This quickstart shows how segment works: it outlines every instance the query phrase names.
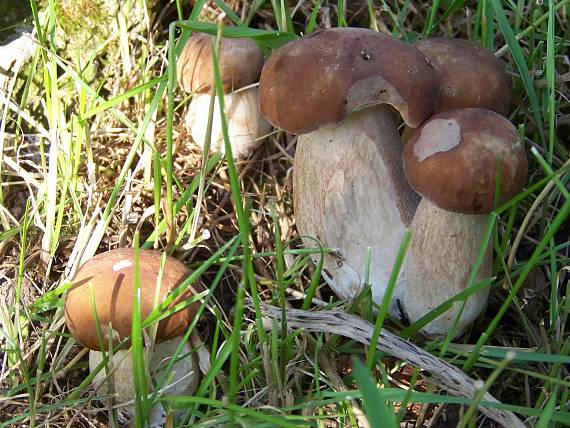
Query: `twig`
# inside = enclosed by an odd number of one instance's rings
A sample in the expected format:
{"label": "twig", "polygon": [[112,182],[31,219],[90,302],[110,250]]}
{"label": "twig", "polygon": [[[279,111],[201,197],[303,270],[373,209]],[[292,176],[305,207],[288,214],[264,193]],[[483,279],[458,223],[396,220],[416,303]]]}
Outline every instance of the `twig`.
{"label": "twig", "polygon": [[[473,398],[477,391],[476,382],[458,368],[427,352],[413,344],[386,330],[381,330],[379,341],[376,349],[413,365],[428,372],[432,382],[452,395]],[[337,310],[331,311],[317,311],[313,312],[293,309],[286,309],[287,323],[290,328],[302,328],[309,332],[321,332],[339,335],[350,338],[366,345],[370,345],[370,339],[373,333],[374,326],[360,317]],[[511,428],[526,426],[512,412],[480,405],[479,410],[490,418],[503,426]],[[274,319],[280,320],[281,314],[281,309],[261,302],[262,315]],[[501,403],[490,394],[486,392],[481,401],[489,403]],[[248,298],[248,306],[251,306],[251,302]]]}

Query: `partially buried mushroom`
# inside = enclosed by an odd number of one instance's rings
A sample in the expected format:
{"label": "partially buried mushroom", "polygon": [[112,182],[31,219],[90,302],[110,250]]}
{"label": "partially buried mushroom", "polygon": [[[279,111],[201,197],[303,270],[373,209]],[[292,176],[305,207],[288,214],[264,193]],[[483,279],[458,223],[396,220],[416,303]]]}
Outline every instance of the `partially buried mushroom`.
{"label": "partially buried mushroom", "polygon": [[[508,120],[495,112],[484,109],[458,109],[436,115],[424,123],[411,137],[404,148],[404,171],[412,187],[423,196],[412,223],[413,239],[405,260],[403,309],[411,322],[416,321],[444,302],[464,291],[482,244],[488,215],[494,207],[496,189],[499,187],[498,202],[505,202],[521,191],[526,177],[527,163],[525,152],[516,129]],[[485,287],[468,297],[461,313],[462,302],[456,302],[453,307],[427,325],[423,332],[436,336],[445,336],[455,325],[454,336],[458,335],[479,316],[486,304],[489,287]],[[484,256],[474,284],[492,276],[492,253],[490,247],[483,248]]]}
{"label": "partially buried mushroom", "polygon": [[[81,343],[90,349],[90,369],[94,369],[102,360],[101,346],[108,351],[109,340],[115,345],[131,335],[134,304],[135,250],[124,248],[110,251],[97,255],[79,268],[72,280],[72,285],[67,294],[65,305],[66,324],[72,335]],[[173,362],[174,353],[190,323],[194,319],[199,303],[192,303],[181,310],[160,321],[156,333],[154,349],[146,346],[144,350],[148,367],[153,378],[158,383],[164,375],[171,376],[162,391],[171,394],[192,394],[195,390],[200,376],[196,359],[188,343],[184,343],[182,350]],[[140,249],[139,258],[140,312],[143,320],[151,313],[156,304],[160,304],[170,292],[179,286],[191,272],[180,261],[168,256],[161,268],[161,253]],[[131,349],[114,351],[109,363],[117,403],[128,403],[135,398]],[[162,426],[165,415],[161,404],[156,404],[150,412],[151,426]],[[179,303],[204,289],[203,285],[195,283],[173,303]],[[105,372],[101,371],[94,379],[96,386],[105,379]],[[102,344],[97,336],[97,321],[102,333]],[[163,372],[170,363],[174,363],[170,373]],[[152,383],[147,375],[149,391],[153,390]],[[127,414],[133,411],[132,406]]]}
{"label": "partially buried mushroom", "polygon": [[[263,138],[268,134],[271,128],[259,111],[258,88],[250,85],[257,83],[264,61],[263,53],[252,39],[222,38],[220,44],[219,65],[224,92],[225,114],[227,120],[228,132],[234,157],[246,157],[263,142]],[[188,40],[177,63],[178,81],[183,90],[193,94],[185,120],[186,126],[195,143],[204,148],[209,113],[210,91],[214,81],[212,50],[213,36],[195,32]],[[219,106],[216,101],[213,116],[210,150],[225,153]]]}
{"label": "partially buried mushroom", "polygon": [[[360,28],[337,28],[319,31],[309,36],[287,44],[274,52],[265,63],[260,79],[260,107],[267,120],[277,127],[299,135],[295,157],[293,185],[296,226],[306,246],[314,246],[313,238],[336,251],[324,256],[324,277],[340,298],[350,299],[358,294],[364,282],[368,246],[372,249],[370,279],[374,301],[382,301],[404,232],[411,223],[419,198],[410,188],[403,175],[401,155],[403,149],[395,121],[395,112],[399,112],[407,124],[417,128],[433,111],[437,103],[439,84],[437,75],[425,56],[413,47],[383,34]],[[397,285],[390,308],[393,314],[398,312],[396,302],[404,291]]]}

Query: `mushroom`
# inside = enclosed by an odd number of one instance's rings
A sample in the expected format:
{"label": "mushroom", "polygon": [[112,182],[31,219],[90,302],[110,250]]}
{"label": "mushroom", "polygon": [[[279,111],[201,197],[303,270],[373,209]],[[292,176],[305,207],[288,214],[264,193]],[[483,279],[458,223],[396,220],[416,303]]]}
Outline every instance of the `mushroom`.
{"label": "mushroom", "polygon": [[[324,278],[340,298],[349,299],[358,294],[364,282],[368,246],[372,248],[370,278],[373,300],[382,301],[402,238],[413,217],[419,199],[404,179],[402,167],[402,145],[395,122],[394,109],[400,113],[406,123],[417,128],[432,112],[437,102],[439,83],[436,73],[423,54],[412,47],[383,34],[360,28],[336,28],[318,31],[309,36],[289,43],[274,52],[265,63],[260,78],[260,105],[262,113],[274,126],[299,135],[296,149],[293,179],[296,226],[306,246],[315,246],[310,237],[316,238],[325,246],[336,250],[324,256]],[[396,286],[393,302],[400,296],[402,289]],[[396,304],[391,304],[391,312],[397,313]]]}
{"label": "mushroom", "polygon": [[[259,111],[258,90],[257,86],[249,86],[257,82],[264,60],[263,54],[257,45],[250,39],[222,38],[220,43],[219,64],[224,91],[225,113],[232,150],[234,157],[246,157],[262,143],[264,136],[272,129]],[[201,33],[194,33],[188,40],[177,63],[178,81],[183,90],[194,94],[185,119],[186,127],[196,144],[203,148],[205,141],[209,114],[210,92],[214,79],[212,52],[213,36]],[[215,103],[210,146],[211,151],[224,153],[225,149],[218,103]]]}
{"label": "mushroom", "polygon": [[[433,65],[440,78],[441,86],[438,104],[435,113],[462,108],[485,108],[506,116],[512,100],[512,92],[511,85],[500,60],[484,47],[466,40],[440,37],[434,37],[416,42],[414,46],[423,53]],[[402,134],[402,140],[407,141],[413,132],[413,128],[406,126]]]}
{"label": "mushroom", "polygon": [[[492,111],[484,109],[457,109],[435,115],[423,124],[412,136],[404,147],[404,170],[410,184],[423,198],[418,207],[412,223],[413,238],[405,260],[403,308],[410,321],[414,322],[465,289],[486,230],[487,214],[492,211],[495,198],[497,171],[501,171],[499,202],[504,202],[520,192],[525,182],[527,163],[525,152],[516,129],[506,118]],[[435,336],[447,335],[459,314],[454,336],[461,334],[469,324],[477,318],[485,307],[490,287],[486,287],[469,296],[460,315],[462,302],[455,302],[452,308],[425,326],[424,333]],[[476,278],[476,282],[492,276],[492,254],[490,246],[486,251]]]}
{"label": "mushroom", "polygon": [[415,43],[414,47],[422,52],[431,62],[440,77],[441,85],[441,90],[436,113],[462,108],[482,108],[494,111],[504,116],[508,113],[512,98],[511,84],[504,70],[502,63],[492,52],[481,46],[463,39],[441,38],[436,37],[422,40]]}
{"label": "mushroom", "polygon": [[[101,344],[97,335],[97,320],[103,336],[103,344],[106,350],[111,339],[114,346],[131,335],[133,311],[135,267],[135,250],[123,248],[105,252],[96,256],[81,266],[72,279],[72,285],[67,294],[65,305],[65,316],[68,329],[79,342],[90,349],[90,369],[94,369],[102,360]],[[148,250],[139,250],[139,281],[141,319],[145,319],[152,311],[155,306],[163,301],[169,292],[177,288],[191,272],[180,261],[168,256],[161,270],[161,253]],[[148,367],[156,380],[160,380],[187,328],[196,315],[199,303],[195,302],[159,322],[156,331],[154,348],[145,347],[144,351]],[[195,391],[199,378],[198,366],[195,355],[191,351],[189,345],[185,343],[179,357],[172,367],[171,380],[165,391],[170,394],[190,394]],[[113,368],[112,377],[118,403],[128,403],[135,398],[131,351],[127,349],[114,351],[109,364]],[[151,419],[158,426],[163,423],[164,414],[160,403],[152,408]],[[203,289],[202,284],[194,284],[185,292],[173,303],[178,303]],[[105,373],[99,372],[93,381],[96,386],[105,379]],[[133,413],[132,407],[127,409],[127,413]],[[94,311],[92,305],[91,293],[93,295]]]}

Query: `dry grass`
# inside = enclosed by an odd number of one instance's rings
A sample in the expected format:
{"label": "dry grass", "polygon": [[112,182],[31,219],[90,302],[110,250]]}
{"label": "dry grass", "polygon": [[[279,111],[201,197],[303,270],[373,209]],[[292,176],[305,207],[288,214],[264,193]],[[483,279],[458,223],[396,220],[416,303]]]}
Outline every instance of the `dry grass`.
{"label": "dry grass", "polygon": [[[0,253],[0,424],[69,427],[110,426],[114,412],[83,382],[87,374],[86,351],[66,333],[61,311],[66,282],[82,260],[105,250],[132,245],[137,231],[143,244],[157,228],[165,209],[165,182],[159,199],[155,191],[152,146],[164,158],[168,146],[165,96],[152,105],[159,83],[139,92],[136,87],[166,73],[169,23],[178,19],[177,2],[168,0],[111,2],[101,1],[45,0],[38,5],[45,38],[33,35],[33,57],[18,70],[11,69],[0,83],[1,133]],[[495,371],[499,377],[487,390],[500,400],[518,407],[519,415],[531,425],[568,422],[570,340],[566,331],[570,226],[566,218],[557,218],[568,206],[568,118],[570,113],[567,2],[557,2],[554,38],[547,38],[548,6],[516,1],[504,5],[511,30],[520,35],[520,44],[544,123],[537,123],[525,78],[495,18],[492,2],[465,2],[434,26],[433,34],[482,40],[504,59],[515,84],[515,100],[510,119],[525,134],[531,168],[524,197],[499,216],[495,261],[496,280],[486,313],[463,339],[440,356],[461,367],[519,278],[524,284],[484,347],[476,350],[469,376],[485,380]],[[213,368],[219,362],[211,382],[202,391],[212,402],[185,402],[187,424],[261,426],[276,426],[275,420],[261,420],[260,413],[276,417],[283,425],[360,426],[366,424],[355,389],[351,356],[365,357],[365,349],[358,343],[331,335],[296,333],[284,339],[271,330],[267,341],[260,340],[254,311],[246,311],[239,344],[232,350],[239,360],[239,373],[232,372],[229,360],[216,359],[224,342],[231,343],[237,290],[246,275],[241,261],[234,258],[226,268],[219,257],[201,277],[209,285],[221,271],[220,283],[200,322],[200,331]],[[296,142],[294,137],[275,131],[249,159],[237,163],[243,200],[249,204],[250,246],[254,256],[252,264],[261,301],[274,301],[281,286],[286,289],[288,307],[299,307],[315,270],[305,253],[292,251],[276,252],[276,232],[286,250],[300,248],[293,216],[291,175]],[[226,161],[213,162],[206,179],[207,191],[198,210],[194,190],[175,216],[181,237],[172,255],[195,269],[241,233],[231,196],[231,175]],[[430,18],[431,4],[418,1],[373,4],[352,0],[344,13],[348,25],[369,27],[373,21],[378,30],[412,40],[421,34]],[[172,134],[174,188],[171,202],[175,203],[197,182],[204,155],[193,146],[182,122],[187,98],[177,90]],[[413,426],[456,426],[461,419],[470,426],[492,426],[490,421],[477,415],[463,419],[471,403],[445,404],[443,398],[400,397],[389,402],[405,402],[401,420]],[[380,359],[375,375],[379,385],[438,393],[426,374],[396,360]],[[252,14],[252,2],[233,0],[226,4],[253,28],[278,29],[275,11],[280,2],[267,2]],[[304,32],[315,7],[315,1],[291,2],[292,24],[297,34]],[[313,303],[344,308],[373,320],[365,306],[345,307],[321,280]],[[316,18],[317,28],[338,25],[338,2],[322,1]],[[213,0],[206,2],[199,19],[214,23],[222,12]],[[206,239],[189,243],[190,229],[182,229],[194,215],[200,215],[196,237],[207,231]],[[415,335],[412,340],[437,356],[443,345]],[[525,351],[505,368],[505,351],[519,348]],[[241,408],[226,408],[234,381],[240,383],[234,403]],[[85,113],[106,100],[118,102],[88,117]],[[164,233],[148,245],[163,251],[167,246]],[[185,18],[192,12],[188,2],[179,2]],[[560,181],[530,152],[533,147]],[[547,109],[554,74],[553,111]],[[533,255],[548,234],[552,234],[534,260]],[[139,130],[146,116],[151,120],[143,135]],[[548,58],[547,46],[555,42],[556,53]],[[283,276],[276,261],[282,257],[285,266]],[[390,322],[390,329],[402,331],[396,322]],[[445,9],[442,5],[435,16],[436,22]],[[135,92],[123,100],[122,95],[131,89]]]}

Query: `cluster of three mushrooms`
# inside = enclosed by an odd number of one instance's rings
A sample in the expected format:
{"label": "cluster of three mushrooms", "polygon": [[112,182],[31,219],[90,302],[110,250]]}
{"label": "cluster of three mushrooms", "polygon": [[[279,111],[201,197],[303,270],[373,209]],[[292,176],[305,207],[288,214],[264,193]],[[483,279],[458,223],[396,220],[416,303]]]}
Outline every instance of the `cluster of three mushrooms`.
{"label": "cluster of three mushrooms", "polygon": [[[412,178],[412,183],[423,197],[422,203],[405,178],[402,161],[403,148],[393,112],[398,111],[407,125],[415,129],[445,104],[438,98],[448,82],[420,50],[388,36],[364,29],[345,28],[320,31],[278,49],[267,60],[260,77],[260,107],[267,120],[277,127],[299,135],[294,168],[294,207],[297,227],[301,235],[317,238],[323,245],[337,250],[324,256],[324,278],[341,298],[352,299],[361,289],[365,275],[367,248],[371,248],[370,279],[373,299],[381,303],[406,228],[412,227],[414,237],[404,267],[397,281],[389,308],[392,314],[400,316],[401,310],[414,321],[462,290],[481,242],[483,221],[477,217],[447,216],[424,201],[430,196]],[[494,137],[483,136],[477,149],[462,143],[474,138],[471,132],[476,125],[461,118],[437,116],[416,131],[405,151],[416,155],[418,163],[406,162],[407,178],[414,177],[418,165],[435,173],[433,192],[445,194],[450,169],[478,184],[495,182],[495,152],[487,149],[497,143],[502,157],[512,153],[520,160],[522,148],[511,127],[500,135],[508,140],[506,144]],[[486,288],[469,299],[456,331],[460,332],[480,313],[488,292]],[[432,334],[446,334],[457,310],[457,305],[428,326],[425,331]],[[470,177],[459,160],[470,158],[487,172],[482,176]],[[458,185],[446,196],[455,201],[469,196],[461,195],[470,184]],[[504,121],[500,116],[476,111],[475,115],[487,117],[482,125]],[[489,250],[478,277],[490,276],[490,254]],[[482,162],[478,158],[480,149],[489,153]],[[501,196],[512,196],[517,183]],[[443,153],[445,160],[434,166]],[[440,129],[433,125],[443,123],[447,126]]]}
{"label": "cluster of three mushrooms", "polygon": [[[504,116],[508,113],[512,97],[511,85],[500,62],[493,54],[481,46],[460,39],[432,38],[416,42],[415,47],[426,55],[440,77],[441,91],[435,114],[414,133],[406,144],[403,160],[404,170],[410,184],[422,197],[411,226],[416,236],[408,252],[404,274],[407,287],[403,305],[410,319],[415,320],[462,291],[467,285],[487,227],[487,214],[493,210],[495,203],[503,203],[521,191],[526,177],[527,163],[525,152],[515,128]],[[457,318],[456,335],[479,316],[486,304],[489,287],[484,287],[471,296],[463,309],[459,303],[426,326],[424,332],[435,335],[446,335]],[[492,276],[492,252],[489,244],[484,251],[474,284]],[[427,256],[435,250],[438,257]]]}

